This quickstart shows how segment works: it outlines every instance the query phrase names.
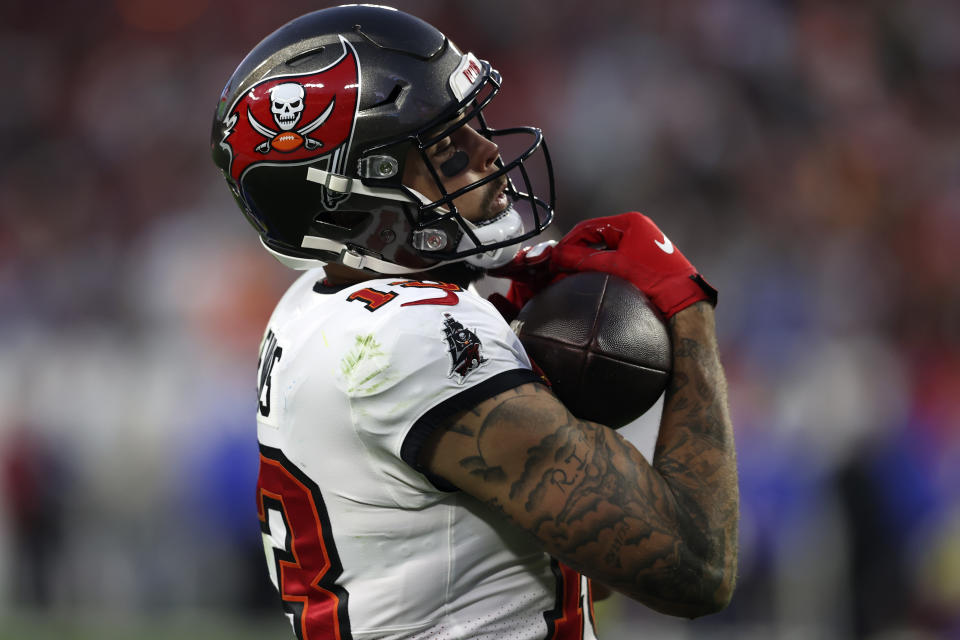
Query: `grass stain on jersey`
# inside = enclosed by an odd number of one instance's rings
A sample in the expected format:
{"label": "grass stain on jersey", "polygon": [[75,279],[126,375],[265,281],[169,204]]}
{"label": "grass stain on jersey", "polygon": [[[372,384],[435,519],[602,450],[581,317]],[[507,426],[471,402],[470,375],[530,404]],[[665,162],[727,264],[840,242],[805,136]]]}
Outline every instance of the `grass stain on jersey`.
{"label": "grass stain on jersey", "polygon": [[354,344],[340,362],[340,371],[348,393],[352,394],[369,395],[374,393],[389,380],[383,374],[389,367],[389,363],[381,347],[372,334],[356,336]]}

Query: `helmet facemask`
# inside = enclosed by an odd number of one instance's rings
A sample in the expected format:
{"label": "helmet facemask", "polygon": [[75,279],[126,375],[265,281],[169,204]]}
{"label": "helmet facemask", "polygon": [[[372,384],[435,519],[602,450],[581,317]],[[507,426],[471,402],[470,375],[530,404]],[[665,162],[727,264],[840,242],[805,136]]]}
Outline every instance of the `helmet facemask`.
{"label": "helmet facemask", "polygon": [[[458,104],[454,115],[438,126],[426,127],[412,138],[410,158],[423,163],[432,178],[436,197],[432,199],[405,184],[403,188],[417,199],[418,205],[411,242],[418,251],[442,262],[463,261],[485,269],[501,266],[512,259],[524,241],[542,232],[552,221],[555,195],[550,158],[542,133],[534,127],[517,127],[498,130],[489,126],[483,112],[500,89],[500,75],[484,61],[482,81]],[[430,153],[434,146],[448,138],[455,138],[459,129],[466,126],[498,146],[499,154],[494,161],[495,171],[474,182],[449,190],[446,185],[472,161],[462,149],[444,162],[438,163],[432,160]],[[483,208],[487,208],[501,186],[508,203],[507,208],[495,215],[471,221],[457,208],[457,201],[477,189],[484,189]],[[545,200],[537,195],[534,183],[543,187],[539,193],[547,193]]]}

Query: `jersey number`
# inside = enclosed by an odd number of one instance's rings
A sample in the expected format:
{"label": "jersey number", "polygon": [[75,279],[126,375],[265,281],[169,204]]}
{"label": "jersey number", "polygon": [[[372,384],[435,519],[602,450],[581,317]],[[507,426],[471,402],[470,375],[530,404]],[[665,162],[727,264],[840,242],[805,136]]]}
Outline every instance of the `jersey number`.
{"label": "jersey number", "polygon": [[588,580],[569,567],[553,559],[551,565],[557,584],[557,607],[553,610],[543,614],[549,630],[547,637],[550,640],[596,640],[592,600]]}
{"label": "jersey number", "polygon": [[261,446],[260,465],[257,489],[257,506],[270,576],[281,597],[284,606],[299,640],[351,639],[347,607],[347,592],[335,582],[342,572],[342,567],[334,545],[328,516],[318,487],[292,464],[279,450]]}
{"label": "jersey number", "polygon": [[410,281],[399,281],[390,283],[391,286],[398,286],[406,288],[434,288],[446,292],[443,297],[406,302],[400,306],[430,305],[439,305],[452,306],[458,304],[459,299],[455,292],[459,292],[463,289],[456,284],[418,281],[408,280]]}
{"label": "jersey number", "polygon": [[[458,304],[459,299],[455,292],[463,291],[459,285],[448,283],[428,282],[412,280],[390,282],[389,286],[399,286],[405,288],[429,288],[442,290],[446,294],[440,297],[417,300],[401,303],[402,307],[420,305],[437,305],[452,306]],[[398,296],[397,292],[384,292],[371,288],[363,288],[352,293],[347,297],[348,301],[361,301],[365,303],[365,308],[372,312],[377,310]]]}
{"label": "jersey number", "polygon": [[370,288],[365,288],[349,294],[347,301],[363,301],[367,310],[372,312],[375,311],[399,295],[394,292],[383,292]]}

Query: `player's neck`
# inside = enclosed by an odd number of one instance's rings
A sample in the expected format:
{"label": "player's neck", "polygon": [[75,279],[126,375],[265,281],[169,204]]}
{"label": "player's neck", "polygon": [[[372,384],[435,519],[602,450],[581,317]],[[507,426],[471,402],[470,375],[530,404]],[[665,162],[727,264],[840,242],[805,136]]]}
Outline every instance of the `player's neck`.
{"label": "player's neck", "polygon": [[331,263],[324,266],[325,277],[324,279],[325,283],[334,286],[350,285],[372,279],[378,277],[377,274],[351,268],[341,264]]}
{"label": "player's neck", "polygon": [[[484,276],[483,270],[461,262],[441,266],[431,270],[405,275],[400,278],[432,280],[454,283],[464,287]],[[338,263],[332,263],[324,266],[325,276],[324,283],[331,286],[346,286],[357,283],[386,276],[372,272],[354,269]]]}

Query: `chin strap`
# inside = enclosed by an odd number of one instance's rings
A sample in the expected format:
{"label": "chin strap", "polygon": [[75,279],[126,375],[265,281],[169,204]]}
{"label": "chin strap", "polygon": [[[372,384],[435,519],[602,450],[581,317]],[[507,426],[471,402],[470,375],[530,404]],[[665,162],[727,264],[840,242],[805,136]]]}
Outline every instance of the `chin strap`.
{"label": "chin strap", "polygon": [[[332,252],[340,255],[338,262],[348,267],[356,269],[365,269],[387,275],[403,275],[425,271],[448,263],[441,263],[427,267],[419,268],[405,267],[370,256],[361,254],[351,250],[345,245],[325,238],[314,236],[306,236],[302,243],[303,247],[317,249]],[[261,243],[268,252],[283,265],[295,270],[307,270],[325,265],[328,261],[312,258],[293,256],[278,252],[267,245],[261,237]]]}
{"label": "chin strap", "polygon": [[370,187],[362,183],[360,179],[348,177],[312,167],[307,169],[306,180],[319,184],[336,193],[361,195],[417,204],[417,201],[401,191],[396,189],[379,187]]}
{"label": "chin strap", "polygon": [[[418,197],[416,199],[398,189],[366,186],[361,180],[310,167],[307,171],[306,180],[322,185],[333,192],[360,195],[416,204],[430,204],[429,198],[411,188],[406,187]],[[399,275],[428,270],[454,261],[441,262],[428,268],[408,268],[353,251],[344,244],[318,236],[304,236],[300,247],[332,252],[340,256],[339,262],[351,268],[366,269],[389,275]],[[481,244],[500,242],[523,234],[523,224],[520,216],[512,206],[501,215],[485,224],[477,225],[461,218],[469,226]],[[519,251],[519,243],[470,256],[462,260],[479,268],[490,269],[509,263]],[[325,264],[320,260],[290,256],[272,250],[264,242],[264,247],[281,263],[293,269],[302,270]],[[466,233],[462,235],[458,249],[468,249],[476,246]]]}

